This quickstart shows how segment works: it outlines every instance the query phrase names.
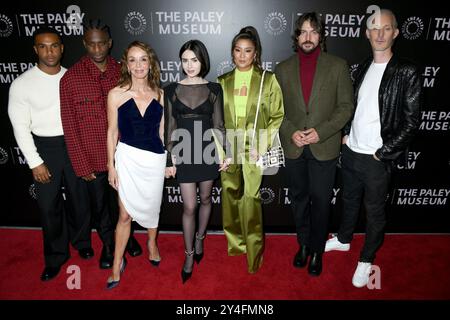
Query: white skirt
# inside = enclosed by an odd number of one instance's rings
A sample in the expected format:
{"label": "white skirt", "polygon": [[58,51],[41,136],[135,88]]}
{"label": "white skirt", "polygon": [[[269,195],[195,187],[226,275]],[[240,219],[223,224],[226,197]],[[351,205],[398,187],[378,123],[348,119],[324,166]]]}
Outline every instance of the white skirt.
{"label": "white skirt", "polygon": [[133,147],[123,143],[119,142],[116,149],[115,156],[115,166],[117,171],[119,184],[118,193],[121,201],[124,207],[131,218],[145,228],[158,228],[159,216],[162,199],[166,161],[166,153],[159,154]]}

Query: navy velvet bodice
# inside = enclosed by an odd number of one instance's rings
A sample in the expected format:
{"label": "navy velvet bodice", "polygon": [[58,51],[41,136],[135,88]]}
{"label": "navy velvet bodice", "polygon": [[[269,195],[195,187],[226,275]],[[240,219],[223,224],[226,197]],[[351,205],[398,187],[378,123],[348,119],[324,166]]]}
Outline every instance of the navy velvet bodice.
{"label": "navy velvet bodice", "polygon": [[149,151],[160,154],[165,152],[164,147],[159,135],[160,123],[163,112],[163,108],[157,100],[153,99],[147,107],[143,116],[141,114],[133,98],[131,98],[118,108],[118,126],[120,134],[120,141],[126,144],[140,149]]}

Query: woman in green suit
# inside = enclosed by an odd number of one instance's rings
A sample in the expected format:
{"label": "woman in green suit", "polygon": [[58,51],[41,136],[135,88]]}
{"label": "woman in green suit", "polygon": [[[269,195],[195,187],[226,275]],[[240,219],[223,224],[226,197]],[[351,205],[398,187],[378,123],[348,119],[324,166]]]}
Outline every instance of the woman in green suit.
{"label": "woman in green suit", "polygon": [[[224,98],[224,120],[227,133],[228,146],[232,149],[227,151],[232,159],[227,171],[221,171],[222,193],[223,226],[228,243],[228,255],[233,256],[247,253],[248,273],[256,273],[262,265],[264,246],[261,203],[259,192],[263,173],[255,163],[259,156],[268,150],[281,124],[284,115],[281,89],[273,73],[265,71],[264,78],[261,66],[261,45],[258,33],[254,27],[249,26],[241,29],[239,33],[233,38],[231,50],[233,61],[236,66],[234,70],[219,77],[219,82],[223,88]],[[263,79],[259,113],[256,120],[257,105],[262,78]],[[255,128],[256,134],[252,135]]]}

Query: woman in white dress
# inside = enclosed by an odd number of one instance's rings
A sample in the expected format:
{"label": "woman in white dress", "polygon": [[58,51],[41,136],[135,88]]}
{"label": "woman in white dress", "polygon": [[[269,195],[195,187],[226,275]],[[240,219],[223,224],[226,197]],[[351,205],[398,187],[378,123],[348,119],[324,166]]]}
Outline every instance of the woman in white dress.
{"label": "woman in white dress", "polygon": [[124,254],[127,242],[130,235],[131,221],[135,221],[148,230],[148,237],[149,261],[154,266],[158,266],[161,259],[156,241],[157,231],[163,188],[166,159],[166,154],[163,143],[164,120],[162,103],[163,99],[163,92],[160,88],[160,72],[158,60],[154,51],[146,44],[135,40],[128,46],[122,57],[121,77],[117,86],[110,91],[108,97],[108,178],[110,185],[118,191],[120,213],[116,229],[114,262],[112,272],[107,282],[107,289],[111,289],[117,286],[127,263]]}

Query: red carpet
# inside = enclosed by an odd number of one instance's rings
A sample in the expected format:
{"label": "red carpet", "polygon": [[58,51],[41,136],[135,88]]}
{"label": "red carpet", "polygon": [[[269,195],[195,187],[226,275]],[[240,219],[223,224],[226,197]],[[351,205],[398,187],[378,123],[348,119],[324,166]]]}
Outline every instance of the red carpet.
{"label": "red carpet", "polygon": [[[205,244],[205,256],[200,265],[195,265],[193,276],[184,286],[181,282],[180,273],[184,257],[183,241],[180,234],[159,234],[159,246],[162,260],[159,268],[155,268],[146,260],[147,252],[136,258],[128,257],[128,264],[119,287],[111,291],[103,289],[110,271],[98,269],[98,260],[101,249],[97,234],[93,234],[95,257],[87,261],[80,258],[76,250],[72,250],[72,258],[65,264],[56,278],[48,282],[41,282],[39,278],[43,267],[41,230],[1,229],[0,230],[0,249],[2,253],[0,264],[0,299],[79,299],[204,300],[280,300],[301,300],[324,299],[351,300],[432,299],[439,300],[450,299],[450,235],[387,235],[383,246],[378,253],[376,263],[381,269],[381,289],[353,288],[351,280],[362,244],[363,236],[357,234],[349,252],[331,252],[324,255],[324,269],[322,275],[316,278],[308,275],[306,269],[297,269],[292,266],[292,259],[297,249],[296,237],[292,235],[267,235],[263,267],[256,275],[247,274],[245,256],[228,257],[226,253],[226,241],[223,235],[208,235]],[[69,275],[66,271],[70,265],[78,265],[81,271],[81,289],[68,290],[66,283]],[[146,234],[138,233],[136,237],[143,246],[146,240]]]}

